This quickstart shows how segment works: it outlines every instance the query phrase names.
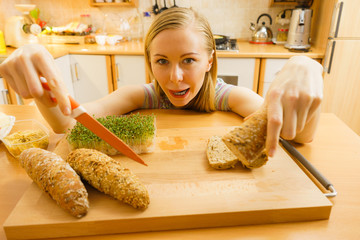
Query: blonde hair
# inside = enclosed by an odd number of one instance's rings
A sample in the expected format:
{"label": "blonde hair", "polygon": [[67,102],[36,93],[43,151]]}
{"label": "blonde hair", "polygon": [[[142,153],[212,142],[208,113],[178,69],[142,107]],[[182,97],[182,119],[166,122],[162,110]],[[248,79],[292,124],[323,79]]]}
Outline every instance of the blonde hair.
{"label": "blonde hair", "polygon": [[199,92],[184,108],[200,111],[210,112],[215,110],[215,89],[217,77],[217,60],[215,46],[215,41],[209,24],[206,18],[193,10],[188,8],[176,7],[178,8],[171,8],[164,11],[155,18],[149,29],[145,38],[145,63],[151,80],[154,80],[155,88],[156,92],[161,96],[165,96],[164,92],[155,78],[151,69],[150,52],[150,47],[153,40],[161,31],[168,29],[182,29],[191,25],[204,36],[206,49],[209,55],[213,54],[213,62],[210,71],[206,72],[203,84]]}

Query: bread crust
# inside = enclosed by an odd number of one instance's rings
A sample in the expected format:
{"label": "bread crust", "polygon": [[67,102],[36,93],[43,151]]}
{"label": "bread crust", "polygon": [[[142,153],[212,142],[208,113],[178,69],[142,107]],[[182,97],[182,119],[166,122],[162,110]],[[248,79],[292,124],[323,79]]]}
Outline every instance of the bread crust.
{"label": "bread crust", "polygon": [[72,215],[79,218],[83,216],[88,212],[89,204],[87,191],[79,176],[76,173],[62,158],[54,153],[38,148],[29,148],[31,149],[24,150],[19,157],[20,163],[30,177],[42,190],[50,195],[57,203],[61,207],[67,211]]}
{"label": "bread crust", "polygon": [[268,156],[265,147],[267,127],[267,114],[266,109],[261,109],[256,112],[248,119],[241,125],[232,130],[228,134],[224,135],[222,139],[227,147],[235,154],[243,165],[248,168],[258,168],[264,165],[268,160]]}
{"label": "bread crust", "polygon": [[116,161],[112,158],[101,152],[93,149],[80,148],[70,152],[66,160],[75,171],[92,186],[100,191],[113,197],[138,209],[146,209],[150,203],[148,191],[144,185],[140,182],[139,178],[128,169],[123,167]]}

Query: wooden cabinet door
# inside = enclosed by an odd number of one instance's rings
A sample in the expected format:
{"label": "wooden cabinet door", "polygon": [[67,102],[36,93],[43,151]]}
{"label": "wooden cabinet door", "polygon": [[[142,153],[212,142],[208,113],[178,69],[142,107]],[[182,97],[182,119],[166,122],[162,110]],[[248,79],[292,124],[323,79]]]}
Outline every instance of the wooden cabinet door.
{"label": "wooden cabinet door", "polygon": [[360,69],[359,65],[360,59],[360,40],[330,40],[329,42],[326,59],[330,59],[324,62],[324,67],[325,71],[324,78],[324,96],[322,106],[322,110],[325,112],[333,112],[357,133],[360,135]]}
{"label": "wooden cabinet door", "polygon": [[114,90],[122,86],[126,85],[145,84],[146,82],[145,60],[144,56],[136,55],[115,55],[113,76],[114,78]]}
{"label": "wooden cabinet door", "polygon": [[109,94],[112,90],[111,72],[109,79],[108,74],[107,56],[101,55],[70,55],[70,59],[73,82],[74,97],[80,104],[96,100]]}
{"label": "wooden cabinet door", "polygon": [[218,57],[218,77],[222,78],[226,82],[231,84],[245,87],[255,91],[257,91],[257,75],[258,69],[257,59],[253,58],[232,58]]}
{"label": "wooden cabinet door", "polygon": [[360,16],[359,12],[360,6],[360,0],[338,0],[335,4],[333,12],[333,16],[329,36],[333,38],[360,38]]}

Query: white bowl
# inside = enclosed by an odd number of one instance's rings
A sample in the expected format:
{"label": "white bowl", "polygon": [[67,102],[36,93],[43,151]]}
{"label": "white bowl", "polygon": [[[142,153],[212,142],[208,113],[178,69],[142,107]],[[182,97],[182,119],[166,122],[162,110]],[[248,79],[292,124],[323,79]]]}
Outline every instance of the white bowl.
{"label": "white bowl", "polygon": [[96,43],[100,45],[104,45],[106,44],[106,40],[107,36],[105,35],[96,35],[95,37]]}

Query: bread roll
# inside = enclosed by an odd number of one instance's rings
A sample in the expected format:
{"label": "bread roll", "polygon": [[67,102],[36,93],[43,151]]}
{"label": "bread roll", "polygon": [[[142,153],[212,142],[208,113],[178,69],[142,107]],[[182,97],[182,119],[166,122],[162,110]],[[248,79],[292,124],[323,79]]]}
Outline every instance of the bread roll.
{"label": "bread roll", "polygon": [[149,198],[148,192],[144,185],[140,182],[139,178],[128,169],[123,167],[115,160],[103,153],[93,149],[87,149],[82,148],[71,151],[66,160],[75,171],[92,186],[100,191],[134,207],[140,209],[146,209],[150,201]]}
{"label": "bread roll", "polygon": [[257,168],[262,166],[268,161],[268,157],[265,148],[266,137],[267,127],[267,114],[266,109],[261,109],[255,113],[240,126],[235,128],[227,134],[223,136],[222,140],[224,141],[225,145],[229,148],[245,167],[250,168]]}
{"label": "bread roll", "polygon": [[238,161],[239,161],[237,157],[232,153],[224,143],[221,138],[221,136],[212,136],[209,140],[207,146],[207,156],[210,166],[216,169],[224,169],[233,168]]}
{"label": "bread roll", "polygon": [[54,153],[38,148],[31,148],[26,150],[25,150],[20,154],[19,159],[21,165],[30,177],[42,190],[50,195],[57,203],[61,207],[67,211],[72,215],[79,218],[86,215],[89,207],[88,196],[86,189],[80,179],[80,178],[72,168],[59,156]]}

